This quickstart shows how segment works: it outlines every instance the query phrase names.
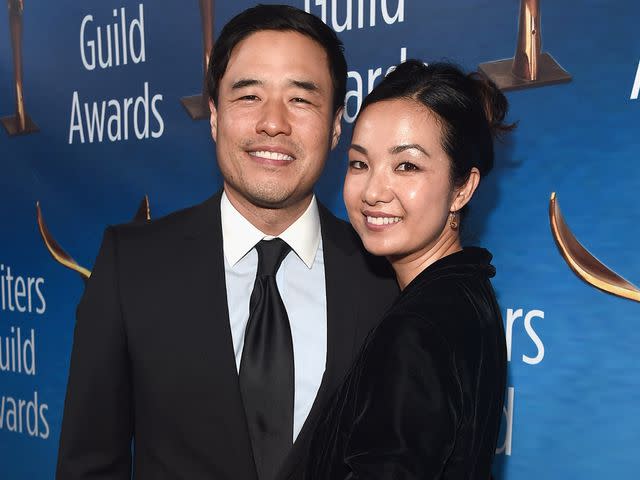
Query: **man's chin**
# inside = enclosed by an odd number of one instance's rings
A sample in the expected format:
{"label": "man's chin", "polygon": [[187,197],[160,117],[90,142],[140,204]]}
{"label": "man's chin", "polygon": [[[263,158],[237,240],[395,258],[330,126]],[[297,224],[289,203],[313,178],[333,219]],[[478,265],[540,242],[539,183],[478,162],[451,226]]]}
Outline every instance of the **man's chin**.
{"label": "man's chin", "polygon": [[[242,190],[231,187],[233,197],[237,198],[254,206],[265,209],[271,209],[276,210],[290,207],[300,202],[302,202],[312,194],[310,193],[307,195],[298,195],[293,192],[283,190],[279,184],[277,189],[270,185],[259,188],[254,188],[250,190]],[[228,185],[226,189],[229,195]]]}
{"label": "man's chin", "polygon": [[276,210],[286,208],[291,205],[295,203],[291,201],[286,197],[274,197],[254,196],[249,199],[252,204],[258,207],[265,209],[271,209]]}

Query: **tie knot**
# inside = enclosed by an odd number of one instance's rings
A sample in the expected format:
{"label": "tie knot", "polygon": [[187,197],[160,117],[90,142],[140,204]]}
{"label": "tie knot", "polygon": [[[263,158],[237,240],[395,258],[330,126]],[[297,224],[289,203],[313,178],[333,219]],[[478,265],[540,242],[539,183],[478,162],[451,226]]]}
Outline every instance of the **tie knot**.
{"label": "tie knot", "polygon": [[256,244],[256,248],[258,255],[258,266],[257,275],[267,275],[275,276],[276,273],[280,265],[291,249],[291,248],[286,242],[279,238],[275,238],[271,240],[262,240]]}

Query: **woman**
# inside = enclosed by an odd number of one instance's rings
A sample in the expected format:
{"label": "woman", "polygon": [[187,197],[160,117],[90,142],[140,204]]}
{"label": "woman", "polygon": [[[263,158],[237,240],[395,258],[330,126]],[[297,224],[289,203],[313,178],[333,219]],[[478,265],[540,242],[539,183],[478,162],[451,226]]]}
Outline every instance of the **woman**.
{"label": "woman", "polygon": [[365,100],[355,126],[343,194],[350,220],[369,252],[386,257],[394,268],[402,293],[370,335],[352,369],[315,432],[306,472],[307,479],[489,479],[501,418],[506,372],[506,353],[501,315],[489,280],[494,274],[489,251],[479,248],[461,248],[459,233],[461,214],[472,197],[482,177],[490,171],[493,161],[493,135],[512,127],[503,124],[508,102],[495,85],[477,74],[466,75],[452,65],[407,61],[384,79]]}

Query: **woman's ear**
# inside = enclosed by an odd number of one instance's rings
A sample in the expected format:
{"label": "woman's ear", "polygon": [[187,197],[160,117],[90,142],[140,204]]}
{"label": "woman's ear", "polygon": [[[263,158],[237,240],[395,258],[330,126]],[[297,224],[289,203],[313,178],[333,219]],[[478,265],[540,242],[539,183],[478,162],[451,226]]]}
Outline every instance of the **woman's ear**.
{"label": "woman's ear", "polygon": [[460,187],[454,190],[454,194],[450,210],[454,212],[458,211],[464,207],[471,199],[480,182],[480,173],[477,167],[473,167],[466,182]]}

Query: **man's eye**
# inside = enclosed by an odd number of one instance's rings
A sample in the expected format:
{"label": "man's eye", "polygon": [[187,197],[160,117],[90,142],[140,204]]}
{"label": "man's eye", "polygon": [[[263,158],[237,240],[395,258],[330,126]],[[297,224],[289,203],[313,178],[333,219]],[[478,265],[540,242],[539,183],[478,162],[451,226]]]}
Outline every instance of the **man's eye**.
{"label": "man's eye", "polygon": [[349,162],[349,167],[353,169],[359,170],[363,170],[367,168],[368,168],[367,164],[362,161],[356,160]]}
{"label": "man's eye", "polygon": [[255,95],[245,95],[241,97],[240,96],[240,100],[253,101],[258,100],[258,97]]}
{"label": "man's eye", "polygon": [[396,168],[397,171],[416,171],[420,169],[414,164],[410,162],[401,162]]}
{"label": "man's eye", "polygon": [[309,104],[311,103],[307,100],[301,97],[294,97],[293,99],[292,97],[292,102],[297,103]]}

